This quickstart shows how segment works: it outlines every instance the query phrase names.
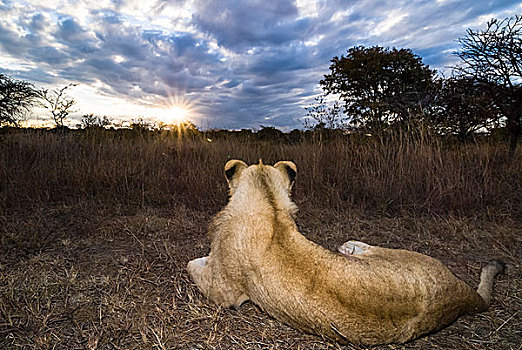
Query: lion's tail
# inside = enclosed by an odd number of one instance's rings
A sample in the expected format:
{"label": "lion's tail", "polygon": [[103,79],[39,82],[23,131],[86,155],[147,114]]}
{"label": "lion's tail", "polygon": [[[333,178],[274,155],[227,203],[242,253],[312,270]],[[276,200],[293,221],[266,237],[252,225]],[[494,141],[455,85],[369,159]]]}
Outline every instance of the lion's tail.
{"label": "lion's tail", "polygon": [[498,260],[494,260],[489,262],[486,266],[484,266],[481,272],[480,281],[477,292],[481,297],[485,304],[484,306],[486,310],[490,304],[495,277],[502,272],[505,268],[505,263]]}

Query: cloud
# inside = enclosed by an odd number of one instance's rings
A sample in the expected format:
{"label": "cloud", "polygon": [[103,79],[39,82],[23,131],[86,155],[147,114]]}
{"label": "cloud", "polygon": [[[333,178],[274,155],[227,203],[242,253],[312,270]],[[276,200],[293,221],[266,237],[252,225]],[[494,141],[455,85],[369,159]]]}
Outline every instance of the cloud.
{"label": "cloud", "polygon": [[[4,63],[0,70],[16,77],[47,85],[58,85],[76,81],[90,88],[80,90],[135,104],[162,105],[173,95],[181,95],[191,100],[206,119],[202,126],[239,128],[272,125],[289,128],[299,126],[297,119],[305,114],[301,106],[310,104],[319,91],[318,82],[326,74],[332,57],[342,55],[353,45],[409,47],[433,68],[442,69],[456,59],[450,54],[458,45],[456,41],[471,26],[480,27],[491,17],[504,18],[520,10],[512,1],[480,2],[435,1],[377,0],[286,0],[264,1],[159,0],[155,1],[129,0],[72,1],[68,0],[12,1],[5,0],[0,3],[0,59]],[[108,104],[106,114],[118,113]]]}
{"label": "cloud", "polygon": [[246,50],[252,47],[268,45],[281,45],[297,39],[300,35],[304,35],[308,29],[307,21],[298,17],[298,10],[293,1],[283,0],[268,1],[250,0],[241,1],[227,0],[223,1],[201,0],[196,2],[196,12],[193,16],[194,23],[200,30],[217,39],[219,45],[240,50]]}

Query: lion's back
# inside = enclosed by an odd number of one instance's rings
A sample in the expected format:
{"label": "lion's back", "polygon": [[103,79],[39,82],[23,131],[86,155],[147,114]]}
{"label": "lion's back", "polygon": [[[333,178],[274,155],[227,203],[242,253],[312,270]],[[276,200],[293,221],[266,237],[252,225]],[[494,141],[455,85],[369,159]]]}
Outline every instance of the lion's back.
{"label": "lion's back", "polygon": [[284,261],[276,259],[278,266],[273,264],[265,272],[266,278],[252,285],[251,297],[259,305],[275,317],[295,327],[309,332],[320,333],[342,342],[349,341],[354,343],[373,344],[396,342],[404,342],[425,333],[442,327],[450,323],[467,310],[477,294],[456,276],[440,261],[425,255],[409,251],[379,248],[375,253],[350,259],[311,244],[308,254],[298,254],[301,260]]}
{"label": "lion's back", "polygon": [[[466,313],[477,304],[481,302],[477,293],[461,280],[456,277],[443,263],[436,259],[419,253],[403,250],[379,248],[372,253],[347,262],[348,267],[342,276],[334,272],[329,280],[330,291],[325,294],[335,295],[334,299],[339,302],[332,309],[339,319],[337,327],[340,333],[353,333],[353,340],[368,344],[396,342],[404,342],[425,333],[441,328],[455,320],[459,316]],[[357,313],[357,318],[352,317]]]}

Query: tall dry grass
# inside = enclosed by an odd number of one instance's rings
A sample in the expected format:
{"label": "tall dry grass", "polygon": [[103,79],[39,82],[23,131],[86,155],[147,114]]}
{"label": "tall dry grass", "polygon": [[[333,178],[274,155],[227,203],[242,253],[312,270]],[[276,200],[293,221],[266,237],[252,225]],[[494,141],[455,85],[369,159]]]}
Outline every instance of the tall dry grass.
{"label": "tall dry grass", "polygon": [[260,157],[267,164],[282,160],[292,160],[298,165],[298,179],[294,195],[298,203],[343,210],[354,210],[369,214],[380,213],[395,215],[406,212],[414,214],[501,215],[520,217],[522,212],[522,167],[520,151],[514,159],[509,159],[504,144],[481,140],[477,143],[464,145],[447,142],[434,137],[412,138],[406,135],[379,138],[351,136],[327,141],[312,140],[293,143],[225,139],[208,142],[206,138],[187,140],[168,134],[151,137],[122,137],[116,133],[92,135],[81,133],[71,133],[63,135],[43,131],[30,133],[18,132],[2,135],[0,139],[0,199],[2,207],[25,207],[43,202],[92,200],[126,206],[162,206],[169,208],[182,204],[191,207],[215,210],[226,201],[226,186],[222,176],[223,165],[229,159],[242,159],[249,163],[256,163]]}
{"label": "tall dry grass", "polygon": [[[117,132],[56,134],[49,131],[17,131],[0,134],[0,349],[63,349],[78,348],[101,349],[340,349],[340,345],[295,331],[271,318],[251,303],[229,311],[206,301],[184,270],[188,260],[208,254],[207,227],[212,217],[227,200],[223,166],[228,159],[239,158],[252,163],[263,157],[265,164],[288,158],[299,166],[294,196],[301,211],[296,219],[300,230],[311,240],[331,250],[351,238],[386,247],[410,249],[439,258],[470,285],[477,285],[481,267],[490,259],[502,257],[513,268],[496,282],[494,301],[488,313],[459,319],[453,326],[405,345],[410,349],[516,349],[520,343],[522,291],[520,219],[521,170],[520,155],[511,163],[504,145],[485,140],[469,145],[454,144],[434,137],[414,137],[400,134],[385,138],[345,137],[327,141],[315,138],[293,144],[232,138],[206,142],[206,138],[180,139],[170,133],[141,133]],[[360,349],[355,344],[344,349]]]}

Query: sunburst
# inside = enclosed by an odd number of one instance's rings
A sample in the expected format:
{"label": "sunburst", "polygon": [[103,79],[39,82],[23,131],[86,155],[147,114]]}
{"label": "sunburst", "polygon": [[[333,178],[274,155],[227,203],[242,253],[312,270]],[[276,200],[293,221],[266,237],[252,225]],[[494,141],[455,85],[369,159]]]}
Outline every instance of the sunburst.
{"label": "sunburst", "polygon": [[158,111],[158,118],[161,122],[165,124],[174,126],[183,124],[187,122],[189,117],[189,111],[181,106],[172,105]]}
{"label": "sunburst", "polygon": [[178,127],[192,122],[197,113],[193,103],[184,96],[176,95],[174,96],[169,96],[162,107],[157,109],[157,119],[162,123],[168,126],[176,126]]}

